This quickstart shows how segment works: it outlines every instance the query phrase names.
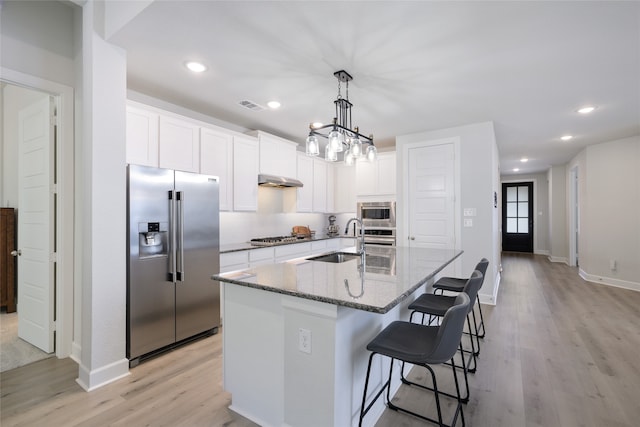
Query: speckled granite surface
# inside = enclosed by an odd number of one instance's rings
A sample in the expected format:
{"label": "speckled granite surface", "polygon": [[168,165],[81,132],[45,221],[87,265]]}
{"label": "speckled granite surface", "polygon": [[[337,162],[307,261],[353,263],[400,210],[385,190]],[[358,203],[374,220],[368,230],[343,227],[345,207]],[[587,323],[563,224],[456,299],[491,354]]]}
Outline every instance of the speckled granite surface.
{"label": "speckled granite surface", "polygon": [[368,256],[388,257],[394,264],[395,274],[382,274],[380,269],[370,267],[368,272],[366,262],[364,273],[360,267],[361,262],[359,257],[340,263],[323,262],[300,258],[276,264],[266,265],[244,270],[220,274],[212,276],[213,280],[275,292],[352,308],[379,313],[386,313],[462,254],[461,250],[454,249],[449,250],[398,247],[394,249],[367,248]]}
{"label": "speckled granite surface", "polygon": [[293,244],[323,240],[341,238],[349,238],[354,239],[353,236],[333,236],[331,237],[327,236],[321,235],[315,237],[311,239],[301,239],[297,241],[293,242],[289,242],[270,246],[254,246],[247,242],[222,245],[220,245],[220,253],[227,253],[261,248],[262,247],[269,247],[286,245]]}

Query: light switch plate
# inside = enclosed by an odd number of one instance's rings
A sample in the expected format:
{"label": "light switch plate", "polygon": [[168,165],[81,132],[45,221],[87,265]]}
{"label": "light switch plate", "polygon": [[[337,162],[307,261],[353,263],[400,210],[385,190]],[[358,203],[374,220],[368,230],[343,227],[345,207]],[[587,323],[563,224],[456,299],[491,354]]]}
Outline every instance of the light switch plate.
{"label": "light switch plate", "polygon": [[473,225],[473,220],[469,218],[465,218],[463,223],[464,227],[472,227]]}
{"label": "light switch plate", "polygon": [[476,216],[476,208],[465,208],[463,211],[463,216],[467,217],[471,217]]}

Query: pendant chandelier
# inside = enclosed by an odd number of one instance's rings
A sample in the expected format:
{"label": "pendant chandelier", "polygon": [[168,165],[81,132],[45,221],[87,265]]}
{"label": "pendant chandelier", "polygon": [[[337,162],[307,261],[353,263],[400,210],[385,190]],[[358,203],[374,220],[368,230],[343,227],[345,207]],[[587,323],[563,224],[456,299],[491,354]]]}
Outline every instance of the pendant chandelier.
{"label": "pendant chandelier", "polygon": [[[343,69],[334,73],[338,81],[338,93],[337,98],[334,102],[335,106],[335,116],[331,125],[318,125],[310,124],[310,130],[306,142],[306,155],[311,156],[318,156],[320,151],[318,136],[328,140],[325,150],[325,161],[337,161],[339,152],[344,152],[344,163],[351,166],[358,158],[365,157],[370,161],[375,161],[377,157],[377,150],[373,142],[373,135],[365,136],[359,132],[359,127],[352,128],[351,119],[351,109],[353,104],[349,102],[348,86],[353,77]],[[341,83],[346,83],[346,98],[341,97]]]}

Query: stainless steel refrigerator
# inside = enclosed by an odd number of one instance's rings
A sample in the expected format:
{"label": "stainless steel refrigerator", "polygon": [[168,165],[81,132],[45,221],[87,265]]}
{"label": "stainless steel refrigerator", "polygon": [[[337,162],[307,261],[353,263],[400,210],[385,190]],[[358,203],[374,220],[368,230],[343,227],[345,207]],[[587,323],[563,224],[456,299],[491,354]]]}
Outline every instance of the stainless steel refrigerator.
{"label": "stainless steel refrigerator", "polygon": [[134,165],[128,165],[127,170],[128,251],[127,278],[127,355],[131,366],[137,365],[141,359],[200,335],[216,333],[220,323],[220,297],[219,283],[211,280],[211,276],[219,271],[219,183],[217,177]]}

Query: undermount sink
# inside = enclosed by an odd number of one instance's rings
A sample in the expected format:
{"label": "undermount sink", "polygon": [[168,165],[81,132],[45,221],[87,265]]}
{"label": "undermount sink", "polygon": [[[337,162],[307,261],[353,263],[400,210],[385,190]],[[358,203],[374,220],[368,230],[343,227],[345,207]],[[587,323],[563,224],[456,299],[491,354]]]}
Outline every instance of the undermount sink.
{"label": "undermount sink", "polygon": [[334,263],[341,263],[355,259],[360,258],[360,255],[352,253],[337,252],[333,253],[322,255],[310,258],[307,259],[314,261]]}

